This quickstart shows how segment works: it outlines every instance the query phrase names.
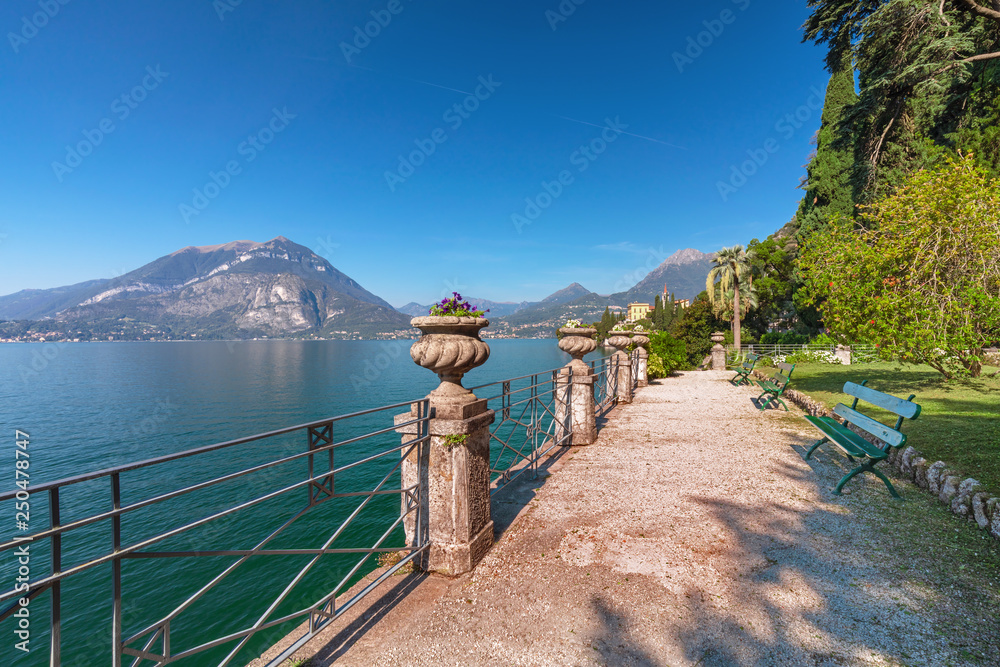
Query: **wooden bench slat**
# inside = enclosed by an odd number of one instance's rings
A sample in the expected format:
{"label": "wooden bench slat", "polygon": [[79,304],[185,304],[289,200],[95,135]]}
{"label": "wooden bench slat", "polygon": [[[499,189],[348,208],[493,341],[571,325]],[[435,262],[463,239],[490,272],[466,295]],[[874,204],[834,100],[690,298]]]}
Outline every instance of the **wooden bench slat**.
{"label": "wooden bench slat", "polygon": [[870,388],[853,382],[846,382],[843,389],[844,393],[862,400],[908,419],[916,419],[921,411],[921,406],[909,400],[905,400]]}
{"label": "wooden bench slat", "polygon": [[867,457],[880,460],[888,457],[888,452],[882,450],[832,418],[828,417],[807,416],[805,418],[828,437],[831,441],[851,456],[860,457]]}
{"label": "wooden bench slat", "polygon": [[834,413],[848,422],[862,429],[891,446],[898,447],[903,445],[906,440],[906,435],[841,403],[834,408]]}

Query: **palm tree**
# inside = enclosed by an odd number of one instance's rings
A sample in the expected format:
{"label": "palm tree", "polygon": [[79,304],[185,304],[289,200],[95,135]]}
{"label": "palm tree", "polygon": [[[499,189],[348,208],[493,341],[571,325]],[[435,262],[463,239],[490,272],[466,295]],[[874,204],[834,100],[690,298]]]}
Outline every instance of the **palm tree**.
{"label": "palm tree", "polygon": [[[733,318],[733,309],[731,305],[735,298],[735,290],[731,288],[722,295],[720,285],[716,282],[716,301],[713,305],[713,314],[719,319],[732,322]],[[746,318],[750,310],[758,306],[758,298],[757,287],[754,283],[748,287],[744,286],[740,291],[740,315],[741,321]]]}
{"label": "palm tree", "polygon": [[[733,329],[735,346],[738,351],[741,345],[740,334],[740,317],[744,300],[739,293],[742,285],[748,290],[752,287],[752,269],[750,261],[751,257],[741,245],[724,248],[718,252],[713,260],[714,264],[706,279],[706,288],[710,302],[714,305],[717,299],[721,300],[731,292],[733,307]],[[719,289],[715,289],[717,279],[719,283]]]}

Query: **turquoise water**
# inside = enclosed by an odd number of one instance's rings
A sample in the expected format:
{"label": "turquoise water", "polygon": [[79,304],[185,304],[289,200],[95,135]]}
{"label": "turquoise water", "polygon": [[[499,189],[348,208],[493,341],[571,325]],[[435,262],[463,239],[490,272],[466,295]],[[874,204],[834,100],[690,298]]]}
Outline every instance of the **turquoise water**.
{"label": "turquoise water", "polygon": [[[409,341],[250,341],[242,342],[11,344],[0,348],[0,458],[0,491],[14,490],[14,429],[29,433],[30,477],[32,485],[293,425],[422,397],[437,385],[437,377],[409,360]],[[291,555],[253,558],[171,623],[174,653],[252,624],[310,557]],[[123,563],[124,627],[126,636],[155,621],[236,560],[235,557],[129,559]],[[67,580],[63,589],[63,665],[109,665],[111,601],[111,567],[103,565]],[[302,479],[304,460],[142,509],[122,518],[123,545]],[[122,475],[122,503],[128,503],[303,450],[302,432]],[[249,549],[301,507],[306,491],[300,490],[156,545],[157,550]],[[493,340],[490,360],[464,379],[469,387],[563,366],[569,358],[550,340]],[[48,665],[48,592],[31,603],[31,653],[15,650],[12,618],[0,627],[0,665]],[[336,500],[310,510],[268,548],[317,547],[356,505]],[[342,579],[356,560],[325,556],[278,609],[278,615],[303,607]],[[371,545],[399,512],[399,496],[385,496],[371,503],[334,546]],[[61,496],[62,523],[112,506],[108,479],[69,487]],[[63,544],[63,568],[106,551],[112,543],[109,521],[75,531]],[[337,476],[337,492],[370,490],[392,465],[384,459]],[[399,443],[397,435],[389,434],[337,450],[337,466]],[[335,431],[335,440],[389,426],[396,409],[345,423]],[[259,633],[231,664],[244,664],[291,628],[287,625]],[[48,544],[36,542],[31,549],[32,580],[49,573]],[[11,551],[0,553],[0,590],[13,588],[17,564]],[[32,496],[31,531],[48,527],[47,500]],[[216,665],[232,645],[180,661],[179,665]],[[0,540],[14,536],[14,506],[0,510]],[[402,530],[395,530],[385,546],[402,545]],[[372,560],[358,575],[375,566]]]}

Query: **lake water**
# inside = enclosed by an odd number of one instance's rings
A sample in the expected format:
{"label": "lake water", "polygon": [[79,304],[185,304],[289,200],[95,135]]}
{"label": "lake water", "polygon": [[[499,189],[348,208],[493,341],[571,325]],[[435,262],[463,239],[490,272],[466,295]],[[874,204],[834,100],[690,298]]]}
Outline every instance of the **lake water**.
{"label": "lake water", "polygon": [[[15,428],[29,434],[31,485],[262,432],[422,397],[437,385],[436,375],[415,365],[408,355],[410,341],[246,341],[234,342],[0,344],[0,491],[14,491]],[[262,598],[273,598],[288,582],[274,573],[293,573],[304,564],[303,556],[274,556],[266,563],[249,562],[239,575],[201,599],[172,624],[175,652],[251,624],[262,610],[247,611]],[[123,565],[125,636],[162,616],[235,559],[231,557],[129,559]],[[63,584],[63,665],[104,665],[110,646],[111,567],[99,566]],[[145,474],[122,475],[123,504],[303,449],[299,439],[276,439],[266,450],[237,455],[226,453],[166,465],[155,478]],[[185,520],[198,518],[253,495],[255,479],[250,479],[146,508],[123,518],[123,544]],[[491,340],[491,360],[465,377],[469,387],[560,367],[570,359],[552,340]],[[276,526],[265,523],[289,508],[279,504],[257,508],[211,532],[196,530],[156,546],[156,550],[249,549]],[[0,665],[48,665],[48,593],[31,602],[31,653],[15,650],[12,618],[0,627]],[[63,524],[89,511],[110,509],[109,481],[105,479],[68,489],[61,498]],[[331,522],[341,521],[348,510],[333,501],[322,506],[289,531],[283,549],[323,539]],[[63,567],[108,550],[108,522],[68,535],[63,544]],[[345,574],[348,566],[326,564],[308,577],[279,611],[299,609]],[[372,539],[399,510],[397,495],[371,504],[368,516],[343,539]],[[241,665],[290,629],[287,625],[259,634],[232,664]],[[11,551],[0,553],[0,590],[11,590],[17,575],[15,557]],[[47,544],[32,546],[31,579],[49,574]],[[48,527],[46,499],[32,496],[31,531]],[[7,541],[15,535],[13,503],[0,512],[0,539]],[[360,471],[341,488],[369,489],[379,473]],[[181,665],[215,665],[228,651],[215,651],[175,663]],[[390,426],[390,412],[364,422],[365,429]],[[369,444],[360,445],[354,456],[363,457]],[[401,530],[392,537],[401,544]]]}

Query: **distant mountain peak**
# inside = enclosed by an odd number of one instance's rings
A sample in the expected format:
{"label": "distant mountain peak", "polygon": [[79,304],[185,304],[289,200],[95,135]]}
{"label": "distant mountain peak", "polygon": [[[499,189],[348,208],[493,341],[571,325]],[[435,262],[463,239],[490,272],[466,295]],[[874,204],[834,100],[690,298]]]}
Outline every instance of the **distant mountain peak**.
{"label": "distant mountain peak", "polygon": [[570,285],[544,298],[540,303],[545,304],[559,304],[574,301],[584,296],[591,294],[591,292],[578,283],[575,282]]}
{"label": "distant mountain peak", "polygon": [[280,235],[270,240],[265,242],[259,242],[247,240],[238,240],[220,244],[200,246],[188,246],[172,253],[167,256],[174,256],[186,253],[197,253],[206,254],[216,252],[224,252],[229,251],[240,252],[244,252],[260,248],[278,245],[298,245],[286,237]]}
{"label": "distant mountain peak", "polygon": [[714,253],[704,253],[692,248],[678,250],[667,258],[661,265],[680,265],[700,262],[714,258]]}

